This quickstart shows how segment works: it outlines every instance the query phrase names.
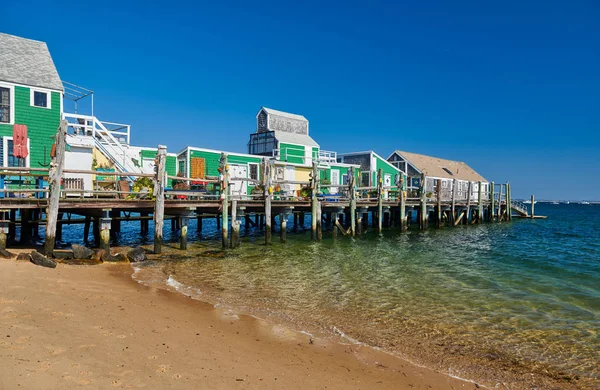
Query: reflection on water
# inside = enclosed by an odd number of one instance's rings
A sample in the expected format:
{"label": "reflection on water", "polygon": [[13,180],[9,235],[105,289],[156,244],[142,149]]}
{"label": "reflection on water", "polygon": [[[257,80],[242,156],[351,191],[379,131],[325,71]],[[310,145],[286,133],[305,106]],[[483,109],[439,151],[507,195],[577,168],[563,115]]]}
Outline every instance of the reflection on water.
{"label": "reflection on water", "polygon": [[261,245],[258,236],[247,236],[240,249],[219,253],[217,237],[205,236],[184,255],[179,250],[170,250],[161,262],[152,262],[144,267],[146,278],[156,278],[192,288],[206,300],[231,306],[326,337],[331,337],[333,326],[352,338],[461,375],[486,382],[507,381],[502,374],[493,374],[484,367],[497,367],[506,373],[524,370],[547,374],[569,383],[600,384],[600,262],[599,229],[596,224],[600,215],[600,207],[571,205],[540,205],[535,209],[550,216],[547,221],[518,221],[502,224],[449,228],[404,234],[391,230],[382,236],[371,234],[358,238],[325,239],[322,243],[311,242],[307,234],[290,235],[287,244]]}

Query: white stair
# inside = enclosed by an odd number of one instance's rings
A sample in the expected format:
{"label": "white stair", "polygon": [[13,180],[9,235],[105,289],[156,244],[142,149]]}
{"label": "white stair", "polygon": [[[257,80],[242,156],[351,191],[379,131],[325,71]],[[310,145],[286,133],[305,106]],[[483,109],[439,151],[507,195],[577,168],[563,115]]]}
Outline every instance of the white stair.
{"label": "white stair", "polygon": [[[130,126],[108,122],[103,122],[99,120],[94,116],[76,114],[64,113],[64,117],[69,123],[69,128],[68,133],[87,136],[90,136],[93,140],[97,149],[112,162],[118,172],[123,173],[132,183],[136,178],[133,176],[128,176],[127,173],[146,173],[141,163],[138,148],[133,148],[129,145],[130,135]],[[134,159],[138,161],[138,164],[134,163]]]}

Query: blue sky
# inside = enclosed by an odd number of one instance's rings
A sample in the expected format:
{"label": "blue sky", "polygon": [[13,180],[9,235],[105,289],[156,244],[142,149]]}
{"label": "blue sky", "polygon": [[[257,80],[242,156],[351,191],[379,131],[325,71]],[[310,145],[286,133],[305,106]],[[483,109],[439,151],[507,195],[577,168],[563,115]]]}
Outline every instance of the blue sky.
{"label": "blue sky", "polygon": [[249,134],[255,130],[255,115],[261,106],[302,114],[310,120],[310,132],[323,149],[343,152],[372,149],[386,158],[395,148],[467,162],[491,181],[511,183],[514,197],[526,197],[533,193],[539,198],[600,199],[600,70],[600,4],[594,1],[554,2],[411,2],[392,4],[376,1],[331,3],[306,1],[293,5],[282,2],[213,2],[184,5],[173,2],[10,2],[4,6],[0,31],[47,42],[62,79],[95,90],[95,112],[100,119],[132,124],[132,143],[145,146],[167,145],[173,153],[188,145],[245,152]]}

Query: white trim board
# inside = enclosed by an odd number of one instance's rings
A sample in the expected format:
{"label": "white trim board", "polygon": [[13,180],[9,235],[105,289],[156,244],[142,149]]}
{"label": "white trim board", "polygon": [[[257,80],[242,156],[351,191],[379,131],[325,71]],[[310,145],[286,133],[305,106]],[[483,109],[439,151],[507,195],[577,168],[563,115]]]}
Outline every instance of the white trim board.
{"label": "white trim board", "polygon": [[[30,105],[31,107],[44,109],[51,110],[52,108],[52,91],[47,89],[30,87]],[[34,104],[35,100],[35,92],[45,93],[47,97],[47,107],[37,106]]]}
{"label": "white trim board", "polygon": [[0,124],[9,125],[14,125],[15,121],[15,116],[14,118],[15,110],[15,91],[14,86],[13,84],[9,84],[2,82],[0,82],[0,87],[7,88],[9,89],[10,99],[10,115],[10,121],[8,122],[0,122]]}
{"label": "white trim board", "polygon": [[[2,136],[3,140],[3,148],[2,165],[5,167],[9,166],[8,165],[8,140],[13,140],[13,136]],[[28,136],[27,141],[28,154],[25,160],[25,167],[30,167],[30,160],[31,152],[30,143],[30,139]]]}

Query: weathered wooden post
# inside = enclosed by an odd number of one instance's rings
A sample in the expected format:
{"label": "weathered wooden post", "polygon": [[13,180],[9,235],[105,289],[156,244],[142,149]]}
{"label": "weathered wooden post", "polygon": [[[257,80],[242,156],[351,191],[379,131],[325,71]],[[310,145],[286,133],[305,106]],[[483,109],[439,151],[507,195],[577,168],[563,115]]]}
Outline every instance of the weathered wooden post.
{"label": "weathered wooden post", "polygon": [[477,220],[478,224],[482,224],[483,220],[483,185],[482,181],[478,181],[478,213]]}
{"label": "weathered wooden post", "polygon": [[383,227],[383,172],[381,168],[377,171],[377,198],[378,196],[377,203],[377,209],[378,223],[377,225],[378,229],[378,233],[382,233]]}
{"label": "weathered wooden post", "polygon": [[356,193],[355,174],[354,167],[350,167],[348,175],[349,180],[348,181],[348,188],[350,196],[350,221],[351,235],[353,238],[356,234]]}
{"label": "weathered wooden post", "polygon": [[457,217],[456,214],[456,199],[458,187],[457,184],[457,179],[453,179],[452,183],[451,212],[451,224],[454,225]]}
{"label": "weathered wooden post", "polygon": [[337,238],[338,234],[339,215],[338,210],[336,210],[330,214],[332,217],[332,234],[333,238]]}
{"label": "weathered wooden post", "polygon": [[437,211],[436,220],[436,226],[438,229],[442,227],[442,183],[441,179],[437,179],[437,198],[436,213]]}
{"label": "weathered wooden post", "polygon": [[155,183],[154,190],[155,202],[153,218],[155,226],[154,247],[154,254],[160,254],[162,249],[163,237],[164,213],[164,189],[166,180],[165,176],[166,168],[166,160],[167,148],[163,145],[159,145],[155,161]]}
{"label": "weathered wooden post", "polygon": [[533,219],[535,216],[535,199],[534,195],[531,195],[531,218]]}
{"label": "weathered wooden post", "polygon": [[316,241],[317,237],[317,225],[318,213],[317,184],[319,179],[318,176],[318,163],[314,160],[312,164],[311,183],[311,238]]}
{"label": "weathered wooden post", "polygon": [[316,228],[317,232],[317,241],[321,241],[322,239],[322,204],[318,201],[317,208],[317,219],[316,224],[317,224]]}
{"label": "weathered wooden post", "polygon": [[49,175],[49,183],[50,191],[47,212],[46,238],[45,243],[45,253],[48,255],[52,254],[55,245],[57,221],[61,188],[60,189],[64,163],[66,144],[67,120],[61,120],[56,137],[56,153],[50,164]]}
{"label": "weathered wooden post", "polygon": [[228,237],[229,217],[229,176],[228,172],[229,168],[227,160],[229,159],[227,153],[222,153],[220,160],[220,176],[219,176],[221,187],[221,221],[222,243],[222,248],[227,248],[229,245]]}
{"label": "weathered wooden post", "polygon": [[467,197],[466,214],[465,224],[469,224],[472,222],[471,209],[471,201],[473,189],[473,182],[469,180],[468,185]]}
{"label": "weathered wooden post", "polygon": [[420,224],[420,229],[425,231],[428,227],[428,213],[427,209],[426,186],[426,176],[422,173],[421,180],[421,191]]}
{"label": "weathered wooden post", "polygon": [[7,241],[9,229],[9,221],[6,214],[7,214],[8,210],[1,210],[0,213],[1,217],[0,218],[0,249],[4,250],[7,246]]}
{"label": "weathered wooden post", "polygon": [[497,221],[499,222],[501,221],[502,213],[502,192],[503,187],[501,183],[499,186],[498,198],[498,202],[497,209],[498,207],[497,214]]}
{"label": "weathered wooden post", "polygon": [[287,214],[288,213],[284,212],[282,214],[281,212],[279,216],[280,220],[280,239],[281,243],[286,243],[287,223]]}
{"label": "weathered wooden post", "polygon": [[401,232],[407,232],[406,209],[406,193],[404,190],[404,176],[401,172],[399,186],[398,190],[399,198],[400,228]]}
{"label": "weathered wooden post", "polygon": [[273,192],[272,183],[272,174],[273,162],[264,160],[265,167],[263,180],[264,184],[264,191],[265,213],[265,244],[269,245],[271,244],[272,224],[271,208],[272,190]]}
{"label": "weathered wooden post", "polygon": [[507,182],[506,184],[507,192],[507,219],[508,221],[512,221],[512,196],[511,192],[510,183]]}
{"label": "weathered wooden post", "polygon": [[187,248],[188,239],[187,241],[188,230],[189,216],[181,216],[180,218],[179,216],[180,228],[180,249],[184,250],[188,249]]}
{"label": "weathered wooden post", "polygon": [[234,248],[238,247],[238,244],[240,240],[240,222],[237,217],[237,200],[231,200],[231,224],[232,230],[230,248]]}
{"label": "weathered wooden post", "polygon": [[98,247],[108,252],[110,251],[110,246],[111,224],[112,220],[110,216],[111,209],[103,209],[102,211],[103,215],[100,219],[100,227],[99,225],[100,233],[100,238],[99,242]]}
{"label": "weathered wooden post", "polygon": [[491,182],[490,185],[490,222],[495,222],[495,186],[494,182]]}

